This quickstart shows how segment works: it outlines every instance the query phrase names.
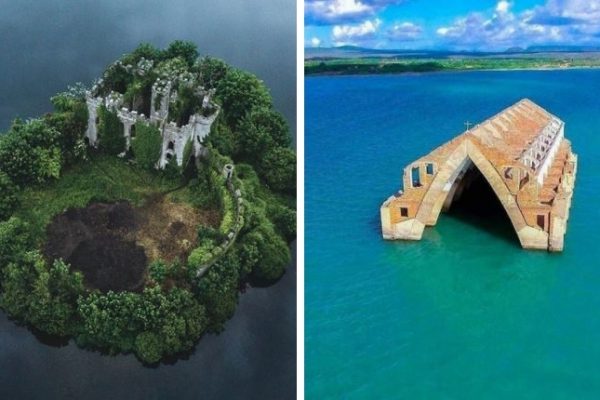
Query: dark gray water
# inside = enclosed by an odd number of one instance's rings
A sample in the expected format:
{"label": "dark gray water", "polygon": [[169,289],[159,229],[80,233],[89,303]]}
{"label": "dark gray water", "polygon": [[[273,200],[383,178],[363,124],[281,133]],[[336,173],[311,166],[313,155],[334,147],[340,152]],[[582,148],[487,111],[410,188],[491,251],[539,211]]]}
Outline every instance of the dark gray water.
{"label": "dark gray water", "polygon": [[30,117],[50,110],[49,97],[77,80],[87,83],[100,75],[104,68],[122,54],[131,51],[142,41],[163,47],[175,39],[191,40],[197,44],[201,54],[219,57],[236,66],[257,74],[271,90],[277,107],[286,117],[291,127],[295,127],[296,90],[296,0],[171,0],[167,1],[149,0],[42,0],[0,0],[0,131],[4,131],[15,116]]}
{"label": "dark gray water", "polygon": [[[201,53],[222,58],[231,64],[255,73],[270,87],[276,106],[285,116],[294,132],[296,103],[295,46],[296,25],[294,0],[230,0],[226,2],[198,0],[148,1],[87,0],[69,1],[0,0],[0,131],[5,131],[13,118],[37,116],[50,110],[49,97],[76,81],[89,82],[100,74],[106,65],[144,40],[162,48],[175,39],[193,40]],[[250,399],[293,398],[296,390],[296,267],[294,263],[279,283],[267,288],[251,288],[242,295],[235,315],[221,335],[209,335],[203,338],[190,358],[153,369],[144,367],[132,356],[109,357],[77,348],[72,342],[60,348],[44,344],[25,328],[17,326],[0,313],[0,399],[72,398],[103,399],[245,398]]]}

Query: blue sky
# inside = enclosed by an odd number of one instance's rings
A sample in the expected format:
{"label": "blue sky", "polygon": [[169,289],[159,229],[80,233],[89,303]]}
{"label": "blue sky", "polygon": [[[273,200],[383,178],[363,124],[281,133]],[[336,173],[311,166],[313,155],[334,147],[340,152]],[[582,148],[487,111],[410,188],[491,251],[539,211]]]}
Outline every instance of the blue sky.
{"label": "blue sky", "polygon": [[535,45],[600,45],[600,0],[436,0],[333,0],[305,0],[305,46],[310,47],[326,47],[344,45],[353,45],[375,48],[408,49],[501,50],[516,46],[523,47]]}

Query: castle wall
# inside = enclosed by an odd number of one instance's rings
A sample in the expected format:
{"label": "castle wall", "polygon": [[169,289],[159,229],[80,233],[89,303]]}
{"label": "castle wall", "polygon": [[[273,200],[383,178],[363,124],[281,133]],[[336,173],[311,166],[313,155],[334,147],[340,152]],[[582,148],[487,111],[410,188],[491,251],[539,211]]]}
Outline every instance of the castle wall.
{"label": "castle wall", "polygon": [[173,122],[167,123],[170,103],[177,98],[176,92],[172,91],[172,81],[158,79],[152,87],[151,100],[151,113],[149,117],[123,107],[123,95],[113,92],[105,98],[99,97],[92,97],[89,92],[86,99],[89,115],[86,135],[91,146],[97,147],[98,141],[98,108],[104,104],[106,108],[117,113],[118,118],[123,124],[123,135],[127,141],[122,156],[130,149],[132,140],[132,128],[136,122],[140,122],[157,126],[161,132],[163,142],[160,156],[156,163],[159,168],[165,168],[171,159],[175,158],[178,166],[183,165],[185,148],[187,143],[193,143],[193,155],[200,158],[204,153],[203,141],[210,132],[211,127],[219,112],[219,107],[211,102],[211,97],[214,93],[214,89],[207,92],[200,88],[197,94],[203,96],[203,108],[211,107],[215,110],[210,116],[206,117],[200,114],[195,114],[190,117],[188,124],[179,127]]}

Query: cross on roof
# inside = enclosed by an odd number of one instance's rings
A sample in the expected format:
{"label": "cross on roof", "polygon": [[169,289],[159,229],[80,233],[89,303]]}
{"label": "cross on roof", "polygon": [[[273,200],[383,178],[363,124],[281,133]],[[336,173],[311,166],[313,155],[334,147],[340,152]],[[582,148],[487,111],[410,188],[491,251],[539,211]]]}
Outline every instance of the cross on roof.
{"label": "cross on roof", "polygon": [[467,121],[463,124],[466,126],[466,130],[469,131],[471,126],[475,125],[474,124],[468,121]]}

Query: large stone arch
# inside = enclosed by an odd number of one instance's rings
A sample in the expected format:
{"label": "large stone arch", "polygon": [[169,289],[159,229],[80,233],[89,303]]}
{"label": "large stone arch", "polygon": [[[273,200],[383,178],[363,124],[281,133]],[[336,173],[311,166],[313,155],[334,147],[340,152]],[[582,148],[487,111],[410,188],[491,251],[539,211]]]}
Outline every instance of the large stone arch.
{"label": "large stone arch", "polygon": [[454,184],[457,178],[471,162],[475,166],[490,185],[501,203],[507,214],[522,246],[526,248],[548,248],[548,235],[543,231],[528,226],[522,213],[517,204],[515,196],[511,193],[501,176],[475,143],[467,139],[456,148],[443,164],[441,164],[422,201],[415,219],[420,222],[423,230],[425,225],[430,226],[435,225],[449,195],[453,195],[452,190],[456,187]]}

